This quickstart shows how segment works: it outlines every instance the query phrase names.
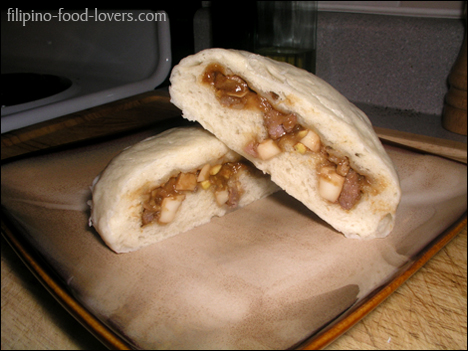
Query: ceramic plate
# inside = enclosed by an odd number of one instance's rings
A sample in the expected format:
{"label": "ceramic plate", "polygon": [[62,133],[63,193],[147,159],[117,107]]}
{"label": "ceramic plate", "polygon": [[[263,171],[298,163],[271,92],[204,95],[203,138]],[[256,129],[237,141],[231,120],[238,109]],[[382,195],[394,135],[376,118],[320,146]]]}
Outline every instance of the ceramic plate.
{"label": "ceramic plate", "polygon": [[413,272],[416,266],[433,255],[434,249],[455,235],[461,223],[466,223],[467,170],[465,165],[434,156],[424,155],[390,146],[386,147],[399,172],[403,193],[394,231],[385,239],[362,241],[345,238],[284,192],[280,192],[195,229],[132,253],[116,254],[107,248],[93,228],[88,226],[90,186],[94,178],[120,150],[160,131],[154,130],[100,143],[26,158],[2,165],[2,207],[6,217],[2,227],[11,243],[49,289],[93,332],[111,347],[159,349],[281,349],[308,346],[321,347],[344,331],[395,289],[395,280]]}

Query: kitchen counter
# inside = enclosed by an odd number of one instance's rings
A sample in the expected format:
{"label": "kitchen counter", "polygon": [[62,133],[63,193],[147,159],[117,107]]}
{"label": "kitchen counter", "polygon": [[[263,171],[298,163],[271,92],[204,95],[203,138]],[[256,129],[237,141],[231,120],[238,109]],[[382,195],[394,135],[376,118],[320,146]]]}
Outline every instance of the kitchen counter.
{"label": "kitchen counter", "polygon": [[[467,349],[466,331],[467,309],[466,301],[467,289],[467,232],[466,223],[461,225],[459,234],[445,246],[387,299],[339,338],[329,345],[327,349]],[[60,305],[34,277],[2,237],[2,342],[2,349],[100,349],[104,346],[89,333],[70,315]],[[2,160],[33,151],[49,149],[65,144],[79,144],[88,139],[102,139],[147,128],[156,123],[167,122],[180,115],[180,111],[171,105],[166,91],[162,90],[143,94],[106,105],[28,127],[2,135]],[[416,135],[417,143],[411,147],[423,149],[431,147],[429,151],[466,162],[466,143],[456,141]],[[408,135],[415,136],[414,134],[379,128],[378,132],[381,138],[400,142],[411,141]]]}

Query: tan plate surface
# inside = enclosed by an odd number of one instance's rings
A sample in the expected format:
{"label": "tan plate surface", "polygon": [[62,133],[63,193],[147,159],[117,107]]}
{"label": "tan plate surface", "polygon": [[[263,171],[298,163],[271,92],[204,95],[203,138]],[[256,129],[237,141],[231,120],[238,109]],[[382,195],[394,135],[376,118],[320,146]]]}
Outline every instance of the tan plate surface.
{"label": "tan plate surface", "polygon": [[[196,229],[134,253],[119,256],[107,249],[93,229],[87,226],[89,186],[111,157],[124,147],[152,133],[148,132],[105,143],[31,158],[2,166],[2,204],[16,224],[4,227],[6,235],[23,257],[44,282],[89,328],[113,347],[135,346],[145,348],[284,348],[304,345],[305,340],[312,347],[323,347],[346,330],[384,299],[457,233],[466,221],[466,193],[466,166],[433,156],[425,156],[392,147],[387,148],[400,172],[404,194],[395,231],[386,240],[364,241],[346,240],[285,193],[279,193]],[[35,250],[44,261],[36,258]]]}

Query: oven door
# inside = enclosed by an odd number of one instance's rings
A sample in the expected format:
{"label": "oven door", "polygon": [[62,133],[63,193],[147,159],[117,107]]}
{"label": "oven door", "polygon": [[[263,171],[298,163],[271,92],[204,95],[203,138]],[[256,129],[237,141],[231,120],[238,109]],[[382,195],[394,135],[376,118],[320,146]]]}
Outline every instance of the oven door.
{"label": "oven door", "polygon": [[135,11],[86,9],[82,11],[28,11],[11,8],[1,12],[1,60],[2,88],[1,133],[5,132],[155,89],[165,80],[171,68],[171,54],[169,20],[167,13],[160,11]]}

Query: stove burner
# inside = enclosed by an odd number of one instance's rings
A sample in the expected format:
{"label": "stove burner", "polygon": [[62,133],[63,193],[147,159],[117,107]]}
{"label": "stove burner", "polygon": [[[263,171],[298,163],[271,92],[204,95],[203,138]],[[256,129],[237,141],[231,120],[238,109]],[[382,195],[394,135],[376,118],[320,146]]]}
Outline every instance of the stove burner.
{"label": "stove burner", "polygon": [[67,78],[53,75],[32,73],[10,73],[6,74],[1,74],[1,104],[2,108],[38,100],[54,95],[66,90],[72,86],[72,81]]}

